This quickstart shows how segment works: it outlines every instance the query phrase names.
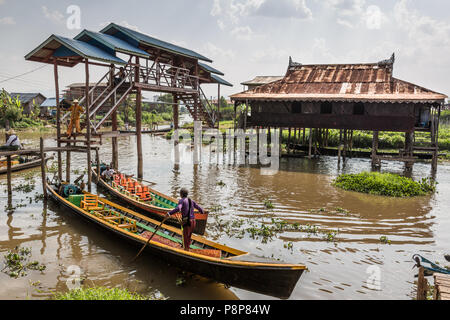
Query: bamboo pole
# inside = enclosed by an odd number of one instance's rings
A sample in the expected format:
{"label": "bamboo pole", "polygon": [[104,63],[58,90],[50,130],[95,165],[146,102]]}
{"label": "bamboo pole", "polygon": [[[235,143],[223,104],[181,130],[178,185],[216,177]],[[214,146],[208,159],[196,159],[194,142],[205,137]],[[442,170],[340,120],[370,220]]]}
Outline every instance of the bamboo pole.
{"label": "bamboo pole", "polygon": [[40,137],[40,148],[41,166],[41,170],[42,182],[44,199],[47,199],[48,197],[46,185],[46,176],[45,163],[46,165],[45,159],[46,155],[44,152],[44,142],[42,137]]}

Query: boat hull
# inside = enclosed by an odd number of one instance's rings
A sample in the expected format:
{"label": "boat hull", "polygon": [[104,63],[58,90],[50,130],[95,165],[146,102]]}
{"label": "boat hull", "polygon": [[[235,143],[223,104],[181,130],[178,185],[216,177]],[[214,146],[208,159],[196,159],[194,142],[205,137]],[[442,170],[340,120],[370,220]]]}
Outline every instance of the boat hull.
{"label": "boat hull", "polygon": [[[250,261],[235,261],[227,259],[220,259],[208,257],[163,245],[151,241],[146,247],[146,251],[183,270],[197,274],[231,286],[283,299],[289,298],[298,280],[306,268],[301,265],[292,265],[255,263]],[[79,208],[58,195],[52,187],[47,185],[50,196],[58,203],[66,208],[71,212],[76,214],[112,233],[133,245],[139,248],[146,242],[145,238],[139,237],[127,232],[120,231],[100,221],[94,217],[89,215]],[[225,248],[227,247],[217,244],[217,248]],[[163,225],[161,230],[168,228]],[[205,239],[205,242],[211,243],[211,242]],[[246,254],[241,255],[245,259]],[[203,237],[195,236],[199,239]]]}
{"label": "boat hull", "polygon": [[[35,160],[28,162],[11,166],[11,171],[14,172],[28,169],[40,166],[41,164],[41,159],[37,159],[39,160]],[[7,169],[6,167],[4,168],[0,168],[0,174],[5,174],[7,173]],[[52,157],[47,157],[46,156],[45,161],[47,161],[54,158],[51,156]]]}

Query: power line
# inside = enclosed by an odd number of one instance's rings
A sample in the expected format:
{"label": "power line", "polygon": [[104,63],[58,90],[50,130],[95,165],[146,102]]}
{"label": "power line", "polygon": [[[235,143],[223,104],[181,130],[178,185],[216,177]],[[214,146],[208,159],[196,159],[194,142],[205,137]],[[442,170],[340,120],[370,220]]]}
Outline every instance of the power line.
{"label": "power line", "polygon": [[0,81],[0,83],[4,83],[4,82],[18,78],[31,73],[39,70],[45,67],[47,67],[47,65],[42,65],[44,66],[41,66],[37,68],[16,76],[11,77],[4,80]]}
{"label": "power line", "polygon": [[[11,81],[19,81],[24,83],[28,85],[33,85],[42,87],[44,86],[48,86],[49,84],[43,81],[33,80],[26,79],[14,78],[16,79],[11,79]],[[11,77],[6,75],[0,74],[0,78],[6,78]]]}

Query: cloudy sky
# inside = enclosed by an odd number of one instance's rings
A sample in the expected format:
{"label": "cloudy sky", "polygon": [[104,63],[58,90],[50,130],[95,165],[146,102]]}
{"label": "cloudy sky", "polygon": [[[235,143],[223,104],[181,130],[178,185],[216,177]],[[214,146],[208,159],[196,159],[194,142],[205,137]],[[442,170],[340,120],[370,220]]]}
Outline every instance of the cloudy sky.
{"label": "cloudy sky", "polygon": [[[47,0],[0,0],[0,86],[9,91],[28,92],[41,92],[48,96],[54,96],[53,70],[50,65],[12,80],[6,79],[34,70],[42,64],[25,61],[24,56],[52,34],[73,37],[82,30],[68,29],[67,20],[71,17],[70,6],[77,5],[81,11],[81,29],[98,31],[111,21],[135,29],[160,39],[192,49],[214,60],[213,66],[225,73],[225,79],[234,84],[232,88],[222,88],[221,93],[226,96],[243,90],[240,83],[259,75],[284,75],[290,55],[294,61],[306,64],[375,62],[389,58],[394,51],[397,56],[393,76],[450,95],[450,1],[446,0],[171,0],[159,1],[129,0],[125,1],[105,0],[85,1]],[[85,80],[81,67],[60,69],[61,86]],[[217,85],[205,85],[204,89],[208,96],[217,96]],[[97,80],[103,70],[94,69],[92,80]]]}

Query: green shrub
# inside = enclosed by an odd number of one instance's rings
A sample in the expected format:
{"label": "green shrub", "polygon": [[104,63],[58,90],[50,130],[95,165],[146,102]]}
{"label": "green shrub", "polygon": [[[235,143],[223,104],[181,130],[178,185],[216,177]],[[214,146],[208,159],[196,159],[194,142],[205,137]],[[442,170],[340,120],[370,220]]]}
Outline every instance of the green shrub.
{"label": "green shrub", "polygon": [[417,182],[409,178],[394,174],[389,173],[367,172],[356,174],[342,174],[334,180],[333,185],[346,190],[378,195],[397,197],[404,197],[421,196],[433,193],[436,187],[436,182],[428,178]]}
{"label": "green shrub", "polygon": [[136,293],[131,292],[126,289],[113,288],[97,287],[92,288],[83,288],[73,289],[66,293],[57,293],[54,298],[57,300],[153,300],[153,297],[148,297],[140,295]]}

